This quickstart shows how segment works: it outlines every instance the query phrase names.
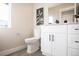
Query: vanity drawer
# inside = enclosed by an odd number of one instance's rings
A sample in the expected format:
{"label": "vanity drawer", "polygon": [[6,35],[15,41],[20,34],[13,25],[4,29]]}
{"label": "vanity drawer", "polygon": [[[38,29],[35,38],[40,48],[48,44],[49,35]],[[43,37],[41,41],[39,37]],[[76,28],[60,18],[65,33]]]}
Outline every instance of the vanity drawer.
{"label": "vanity drawer", "polygon": [[73,25],[68,25],[68,33],[79,33],[79,24],[71,24]]}
{"label": "vanity drawer", "polygon": [[79,49],[69,48],[68,49],[68,56],[79,56]]}
{"label": "vanity drawer", "polygon": [[74,48],[79,48],[79,34],[75,35],[77,34],[72,34],[68,35],[68,46]]}

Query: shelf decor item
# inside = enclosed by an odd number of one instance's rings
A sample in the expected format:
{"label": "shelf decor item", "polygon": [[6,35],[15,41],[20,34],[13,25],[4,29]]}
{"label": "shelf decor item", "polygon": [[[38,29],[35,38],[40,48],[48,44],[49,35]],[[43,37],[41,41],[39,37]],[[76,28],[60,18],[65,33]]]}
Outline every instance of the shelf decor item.
{"label": "shelf decor item", "polygon": [[64,20],[64,23],[67,23],[67,20]]}
{"label": "shelf decor item", "polygon": [[54,23],[59,24],[59,20],[55,20],[57,21]]}
{"label": "shelf decor item", "polygon": [[44,23],[44,8],[40,8],[36,10],[36,25],[43,25]]}

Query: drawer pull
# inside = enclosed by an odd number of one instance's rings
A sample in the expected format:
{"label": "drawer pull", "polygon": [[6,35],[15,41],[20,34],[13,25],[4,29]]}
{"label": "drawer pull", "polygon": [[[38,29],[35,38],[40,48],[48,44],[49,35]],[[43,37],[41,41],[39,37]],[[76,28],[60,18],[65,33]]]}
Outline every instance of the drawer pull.
{"label": "drawer pull", "polygon": [[75,41],[75,43],[79,43],[79,41]]}
{"label": "drawer pull", "polygon": [[79,30],[77,27],[75,30]]}

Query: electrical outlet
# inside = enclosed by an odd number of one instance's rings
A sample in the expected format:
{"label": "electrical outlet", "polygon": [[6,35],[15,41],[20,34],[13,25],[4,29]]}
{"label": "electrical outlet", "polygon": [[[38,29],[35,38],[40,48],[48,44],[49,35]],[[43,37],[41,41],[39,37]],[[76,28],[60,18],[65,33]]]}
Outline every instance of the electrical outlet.
{"label": "electrical outlet", "polygon": [[19,33],[15,33],[19,36],[21,34]]}

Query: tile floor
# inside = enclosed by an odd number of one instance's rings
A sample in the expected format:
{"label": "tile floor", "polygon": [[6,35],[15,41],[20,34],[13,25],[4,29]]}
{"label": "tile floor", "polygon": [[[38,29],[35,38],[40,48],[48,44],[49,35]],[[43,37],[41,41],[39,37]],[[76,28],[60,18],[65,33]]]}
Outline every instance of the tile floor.
{"label": "tile floor", "polygon": [[32,54],[28,54],[26,53],[26,49],[23,49],[23,50],[13,53],[7,56],[43,56],[40,50],[39,50],[36,52]]}

